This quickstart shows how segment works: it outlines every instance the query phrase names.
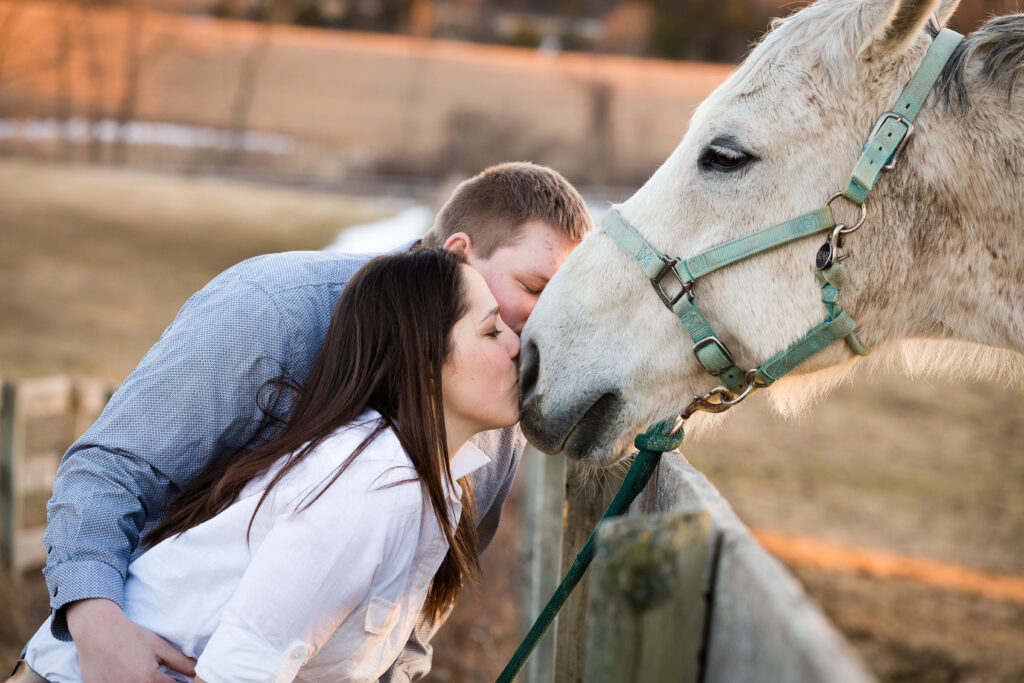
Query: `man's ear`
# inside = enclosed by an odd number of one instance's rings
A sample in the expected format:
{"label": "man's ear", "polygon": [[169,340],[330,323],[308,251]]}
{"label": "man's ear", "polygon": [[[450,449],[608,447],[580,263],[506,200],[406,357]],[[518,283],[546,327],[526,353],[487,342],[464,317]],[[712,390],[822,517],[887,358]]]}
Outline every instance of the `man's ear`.
{"label": "man's ear", "polygon": [[456,232],[449,236],[445,241],[443,245],[444,248],[460,254],[468,260],[473,256],[473,249],[471,237],[467,234],[463,232]]}

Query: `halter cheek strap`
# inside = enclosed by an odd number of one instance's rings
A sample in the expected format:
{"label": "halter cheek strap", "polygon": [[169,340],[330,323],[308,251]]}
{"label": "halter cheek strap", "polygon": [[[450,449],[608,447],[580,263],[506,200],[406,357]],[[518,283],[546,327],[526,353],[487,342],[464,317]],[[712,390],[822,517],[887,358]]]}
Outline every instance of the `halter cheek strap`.
{"label": "halter cheek strap", "polygon": [[[836,255],[842,235],[855,231],[862,225],[866,216],[865,200],[883,172],[893,169],[913,130],[913,122],[942,70],[963,36],[944,28],[933,41],[924,59],[891,111],[885,113],[878,119],[853,170],[848,188],[831,196],[824,207],[713,248],[688,259],[667,256],[653,246],[613,207],[602,220],[602,229],[643,268],[663,303],[676,315],[691,338],[694,353],[701,365],[725,384],[692,403],[690,408],[719,411],[737,403],[753,390],[769,385],[806,360],[839,340],[844,340],[854,353],[866,356],[870,351],[855,335],[856,322],[838,304],[846,272]],[[744,370],[737,365],[732,355],[695,304],[694,282],[709,273],[800,239],[828,231],[829,237],[816,256],[816,275],[822,286],[822,299],[827,315],[823,321],[785,349],[755,368]],[[830,204],[841,196],[861,208],[860,220],[852,226],[836,223]],[[678,287],[665,288],[669,277],[677,281]],[[709,402],[715,394],[721,401]]]}
{"label": "halter cheek strap", "polygon": [[963,39],[962,35],[949,29],[943,29],[938,33],[919,67],[905,88],[893,109],[880,117],[873,128],[851,175],[851,181],[843,196],[858,205],[862,205],[882,174],[893,169],[899,156],[914,130],[913,123],[937,80],[954,51]]}

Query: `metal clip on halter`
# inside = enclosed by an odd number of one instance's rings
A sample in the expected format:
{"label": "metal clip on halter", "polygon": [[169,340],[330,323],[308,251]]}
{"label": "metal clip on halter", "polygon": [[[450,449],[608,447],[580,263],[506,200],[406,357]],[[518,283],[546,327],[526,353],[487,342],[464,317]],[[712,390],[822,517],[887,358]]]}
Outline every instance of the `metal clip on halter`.
{"label": "metal clip on halter", "polygon": [[[843,261],[847,255],[839,256],[838,251],[842,246],[842,237],[859,229],[865,223],[867,212],[866,205],[862,204],[859,207],[859,214],[857,222],[852,227],[839,222],[832,230],[828,239],[819,249],[815,258],[815,267],[819,270],[827,269],[835,262]],[[830,208],[833,201],[844,196],[842,192],[836,192],[826,202],[826,206]]]}
{"label": "metal clip on halter", "polygon": [[[693,281],[684,281],[674,267],[681,260],[677,257],[670,257],[664,254],[660,259],[662,264],[658,271],[654,276],[650,278],[652,285],[665,305],[671,310],[679,299],[684,295],[692,302],[694,298],[693,289]],[[678,282],[681,288],[679,292],[674,295],[670,295],[664,288],[661,283],[668,273],[672,274]]]}
{"label": "metal clip on halter", "polygon": [[738,404],[756,390],[768,386],[763,382],[757,379],[757,369],[753,368],[744,373],[747,384],[740,394],[735,394],[725,386],[717,386],[702,396],[694,396],[693,400],[683,411],[677,419],[677,428],[681,428],[684,422],[695,413],[699,411],[714,413],[721,413]]}

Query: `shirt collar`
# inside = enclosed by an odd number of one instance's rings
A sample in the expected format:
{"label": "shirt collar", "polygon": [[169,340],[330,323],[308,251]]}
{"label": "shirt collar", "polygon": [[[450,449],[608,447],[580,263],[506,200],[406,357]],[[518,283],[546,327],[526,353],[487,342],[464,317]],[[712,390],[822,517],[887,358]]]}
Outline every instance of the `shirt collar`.
{"label": "shirt collar", "polygon": [[450,461],[450,469],[453,480],[457,480],[488,464],[491,460],[481,449],[471,442],[467,441],[455,454]]}

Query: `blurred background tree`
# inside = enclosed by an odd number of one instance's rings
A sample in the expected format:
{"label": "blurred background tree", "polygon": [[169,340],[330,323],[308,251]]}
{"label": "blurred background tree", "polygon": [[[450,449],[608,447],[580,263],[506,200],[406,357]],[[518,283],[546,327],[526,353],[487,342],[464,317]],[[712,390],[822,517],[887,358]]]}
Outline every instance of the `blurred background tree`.
{"label": "blurred background tree", "polygon": [[[559,50],[613,52],[639,56],[732,63],[737,62],[764,31],[771,17],[784,16],[806,4],[808,0],[606,0],[340,0],[290,0],[295,7],[290,19],[280,21],[306,26],[448,38],[531,47],[556,46]],[[161,0],[154,8],[260,21],[264,20],[275,4],[257,0],[179,0]],[[1019,11],[1020,0],[963,0],[951,26],[962,32],[970,32],[991,15]],[[114,0],[127,4],[136,0]]]}

